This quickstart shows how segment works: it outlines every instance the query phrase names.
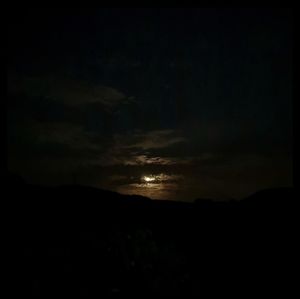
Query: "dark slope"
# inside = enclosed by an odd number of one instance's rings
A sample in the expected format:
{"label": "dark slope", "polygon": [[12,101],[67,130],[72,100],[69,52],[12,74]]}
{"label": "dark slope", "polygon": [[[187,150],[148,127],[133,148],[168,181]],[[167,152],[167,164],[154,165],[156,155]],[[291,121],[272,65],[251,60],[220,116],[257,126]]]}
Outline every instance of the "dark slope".
{"label": "dark slope", "polygon": [[95,296],[115,294],[138,295],[200,295],[207,291],[236,290],[238,284],[247,290],[256,289],[260,286],[276,288],[282,285],[288,263],[287,250],[291,244],[291,234],[293,226],[290,217],[294,201],[291,189],[271,190],[260,192],[242,201],[218,202],[198,200],[196,204],[176,202],[153,201],[139,196],[125,196],[114,192],[79,186],[46,187],[28,185],[20,179],[10,177],[6,182],[7,196],[11,204],[9,208],[10,223],[13,228],[12,234],[16,242],[18,269],[23,286],[24,294],[57,295],[88,295]]}

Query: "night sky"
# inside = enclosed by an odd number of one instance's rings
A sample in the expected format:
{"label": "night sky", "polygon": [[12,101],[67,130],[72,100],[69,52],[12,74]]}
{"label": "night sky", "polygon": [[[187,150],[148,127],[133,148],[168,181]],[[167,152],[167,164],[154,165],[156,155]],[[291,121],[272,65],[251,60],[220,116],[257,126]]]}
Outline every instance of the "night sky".
{"label": "night sky", "polygon": [[10,13],[8,25],[8,76],[7,149],[9,170],[24,177],[27,182],[53,185],[75,183],[94,186],[123,193],[144,195],[154,199],[169,199],[190,201],[196,198],[214,198],[218,199],[241,198],[261,189],[276,187],[292,186],[292,15],[288,9],[148,9],[29,9]]}

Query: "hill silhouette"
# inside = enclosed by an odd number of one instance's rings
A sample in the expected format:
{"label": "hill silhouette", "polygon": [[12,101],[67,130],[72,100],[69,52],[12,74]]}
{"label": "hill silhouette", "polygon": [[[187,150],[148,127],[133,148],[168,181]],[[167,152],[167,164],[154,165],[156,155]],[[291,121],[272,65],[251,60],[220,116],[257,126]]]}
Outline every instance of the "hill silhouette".
{"label": "hill silhouette", "polygon": [[53,187],[39,186],[27,184],[19,177],[10,175],[6,179],[6,192],[9,196],[11,205],[9,217],[13,227],[13,235],[16,242],[17,254],[20,262],[18,270],[22,278],[24,294],[32,295],[101,296],[117,294],[128,295],[163,295],[167,296],[188,295],[199,296],[214,289],[233,290],[239,285],[249,289],[267,288],[285,279],[284,270],[288,265],[286,253],[280,247],[289,248],[293,224],[289,220],[294,202],[293,189],[278,189],[261,191],[243,200],[238,201],[218,202],[198,199],[195,203],[164,201],[156,201],[140,196],[122,195],[114,192],[76,185]]}

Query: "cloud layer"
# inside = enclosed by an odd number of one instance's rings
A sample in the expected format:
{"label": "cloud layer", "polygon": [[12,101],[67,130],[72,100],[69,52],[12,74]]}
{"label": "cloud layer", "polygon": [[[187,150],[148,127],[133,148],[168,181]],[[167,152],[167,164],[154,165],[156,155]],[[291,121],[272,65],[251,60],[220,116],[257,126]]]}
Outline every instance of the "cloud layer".
{"label": "cloud layer", "polygon": [[80,79],[73,78],[69,76],[63,76],[58,74],[39,76],[32,76],[16,77],[16,75],[10,74],[8,81],[8,90],[12,93],[21,93],[36,97],[43,97],[52,99],[63,103],[69,106],[77,106],[91,104],[101,104],[109,111],[121,104],[130,103],[134,99],[131,97],[127,97],[117,89],[99,84]]}

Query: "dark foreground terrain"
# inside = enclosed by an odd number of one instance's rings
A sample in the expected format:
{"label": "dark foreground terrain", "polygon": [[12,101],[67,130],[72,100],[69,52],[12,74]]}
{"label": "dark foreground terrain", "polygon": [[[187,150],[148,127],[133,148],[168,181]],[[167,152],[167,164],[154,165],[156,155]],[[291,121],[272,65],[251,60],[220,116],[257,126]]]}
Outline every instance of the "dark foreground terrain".
{"label": "dark foreground terrain", "polygon": [[138,196],[126,196],[111,192],[80,186],[45,187],[28,185],[14,177],[9,177],[6,183],[6,192],[11,204],[9,216],[13,239],[16,243],[17,281],[15,288],[21,291],[24,295],[57,296],[103,296],[116,294],[127,295],[138,295],[142,298],[147,295],[163,295],[167,296],[188,295],[201,295],[205,292],[209,293],[241,290],[245,295],[262,287],[267,291],[281,288],[286,277],[288,277],[290,264],[289,252],[292,247],[292,230],[294,226],[291,215],[294,207],[293,189],[265,190],[241,201],[221,202],[198,200],[194,203],[189,203],[154,201]]}

